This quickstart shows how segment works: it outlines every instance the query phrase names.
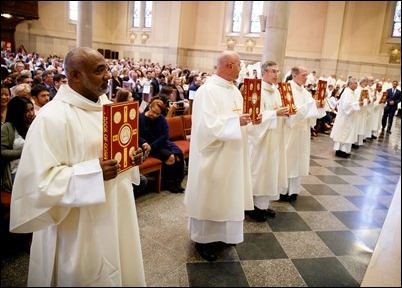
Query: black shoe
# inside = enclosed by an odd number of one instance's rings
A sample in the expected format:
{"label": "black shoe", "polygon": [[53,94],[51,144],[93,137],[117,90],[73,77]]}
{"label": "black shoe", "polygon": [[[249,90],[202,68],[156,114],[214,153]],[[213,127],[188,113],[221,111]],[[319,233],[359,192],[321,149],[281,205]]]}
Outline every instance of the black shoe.
{"label": "black shoe", "polygon": [[170,184],[166,186],[166,190],[167,190],[172,193],[178,193],[182,192],[178,189],[177,185],[171,184]]}
{"label": "black shoe", "polygon": [[347,158],[349,157],[348,154],[340,150],[337,150],[336,152],[336,156],[339,157],[343,158]]}
{"label": "black shoe", "polygon": [[359,145],[356,144],[352,144],[352,148],[357,149],[359,149]]}
{"label": "black shoe", "polygon": [[280,201],[290,202],[290,196],[287,194],[280,194]]}
{"label": "black shoe", "polygon": [[267,219],[267,214],[266,210],[263,210],[258,208],[254,206],[254,210],[246,211],[245,214],[249,216],[253,219],[259,222],[265,222]]}
{"label": "black shoe", "polygon": [[276,213],[274,210],[268,208],[266,211],[268,217],[274,218]]}
{"label": "black shoe", "polygon": [[290,196],[290,197],[292,201],[296,201],[298,196],[298,194],[293,194],[291,195]]}
{"label": "black shoe", "polygon": [[186,189],[181,186],[181,182],[178,182],[174,184],[175,189],[179,192],[177,193],[183,193],[185,190]]}
{"label": "black shoe", "polygon": [[392,134],[391,131],[387,130],[387,132],[386,130],[387,134]]}
{"label": "black shoe", "polygon": [[373,140],[377,139],[377,137],[373,135],[372,134],[371,139],[373,139]]}
{"label": "black shoe", "polygon": [[195,247],[198,252],[202,258],[208,261],[216,261],[216,256],[213,247],[213,243],[208,243],[204,244],[196,242],[195,245]]}

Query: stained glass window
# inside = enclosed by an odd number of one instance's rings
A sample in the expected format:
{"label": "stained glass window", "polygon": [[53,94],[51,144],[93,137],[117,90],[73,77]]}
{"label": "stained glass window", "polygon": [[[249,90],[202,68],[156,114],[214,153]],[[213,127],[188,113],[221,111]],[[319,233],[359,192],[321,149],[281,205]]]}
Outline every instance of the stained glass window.
{"label": "stained glass window", "polygon": [[133,12],[132,16],[133,20],[132,24],[132,28],[151,28],[152,24],[152,9],[153,1],[132,1],[133,5],[132,4],[133,9],[132,12]]}
{"label": "stained glass window", "polygon": [[141,1],[134,1],[133,10],[133,28],[139,28],[140,26],[140,17],[141,5]]}
{"label": "stained glass window", "polygon": [[151,28],[152,18],[152,1],[145,1],[145,16],[144,27],[147,28]]}
{"label": "stained glass window", "polygon": [[[261,31],[260,20],[259,16],[263,15],[264,1],[232,1],[233,8],[232,15],[232,23],[231,32],[236,33],[260,33]],[[241,31],[245,29],[248,31]]]}
{"label": "stained glass window", "polygon": [[395,8],[393,22],[392,37],[401,38],[401,1],[397,1],[396,3],[396,7]]}
{"label": "stained glass window", "polygon": [[243,2],[245,1],[234,1],[233,9],[232,24],[232,32],[234,32],[239,33],[241,28],[242,15],[243,11]]}

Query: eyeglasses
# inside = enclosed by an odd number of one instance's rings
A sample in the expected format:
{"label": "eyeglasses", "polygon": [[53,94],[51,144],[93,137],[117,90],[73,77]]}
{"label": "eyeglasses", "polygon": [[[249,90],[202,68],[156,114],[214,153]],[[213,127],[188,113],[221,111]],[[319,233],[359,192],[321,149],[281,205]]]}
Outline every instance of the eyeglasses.
{"label": "eyeglasses", "polygon": [[275,74],[280,74],[281,73],[280,70],[272,69],[268,69],[265,71],[270,71]]}

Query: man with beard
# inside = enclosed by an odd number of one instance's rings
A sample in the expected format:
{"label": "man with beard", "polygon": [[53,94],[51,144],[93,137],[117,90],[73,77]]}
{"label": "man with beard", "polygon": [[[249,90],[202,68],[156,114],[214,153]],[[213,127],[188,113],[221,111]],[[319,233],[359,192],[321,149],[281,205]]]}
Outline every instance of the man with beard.
{"label": "man with beard", "polygon": [[68,85],[62,85],[54,99],[44,106],[28,131],[13,189],[11,204],[10,232],[19,233],[33,233],[29,267],[28,286],[66,286],[70,287],[93,286],[145,286],[145,281],[137,217],[132,185],[139,182],[139,172],[138,167],[142,158],[142,152],[139,148],[132,157],[135,167],[118,174],[119,166],[115,159],[102,160],[103,105],[110,102],[106,95],[110,76],[105,58],[98,52],[86,47],[80,47],[72,50],[67,54],[64,62]]}

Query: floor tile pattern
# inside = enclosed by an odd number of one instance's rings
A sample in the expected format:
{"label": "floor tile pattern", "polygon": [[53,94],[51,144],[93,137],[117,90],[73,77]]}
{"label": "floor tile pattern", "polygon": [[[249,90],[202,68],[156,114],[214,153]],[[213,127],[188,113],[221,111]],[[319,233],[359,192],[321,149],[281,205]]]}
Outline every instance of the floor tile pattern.
{"label": "floor tile pattern", "polygon": [[[290,202],[274,201],[270,207],[276,211],[276,217],[261,223],[255,222],[246,215],[244,225],[244,242],[235,246],[223,246],[218,255],[217,261],[212,263],[203,260],[198,254],[189,238],[187,227],[188,219],[184,211],[183,194],[172,194],[166,191],[160,193],[148,192],[142,195],[136,195],[136,199],[147,285],[152,286],[199,287],[292,287],[359,287],[361,283],[375,247],[401,173],[401,118],[395,118],[391,135],[382,133],[376,140],[369,139],[358,149],[353,149],[350,159],[337,158],[333,150],[333,143],[328,135],[320,134],[312,139],[310,175],[301,179],[301,193],[296,201]],[[1,256],[1,286],[18,287],[26,286],[26,277],[29,255],[22,251],[14,251]]]}

